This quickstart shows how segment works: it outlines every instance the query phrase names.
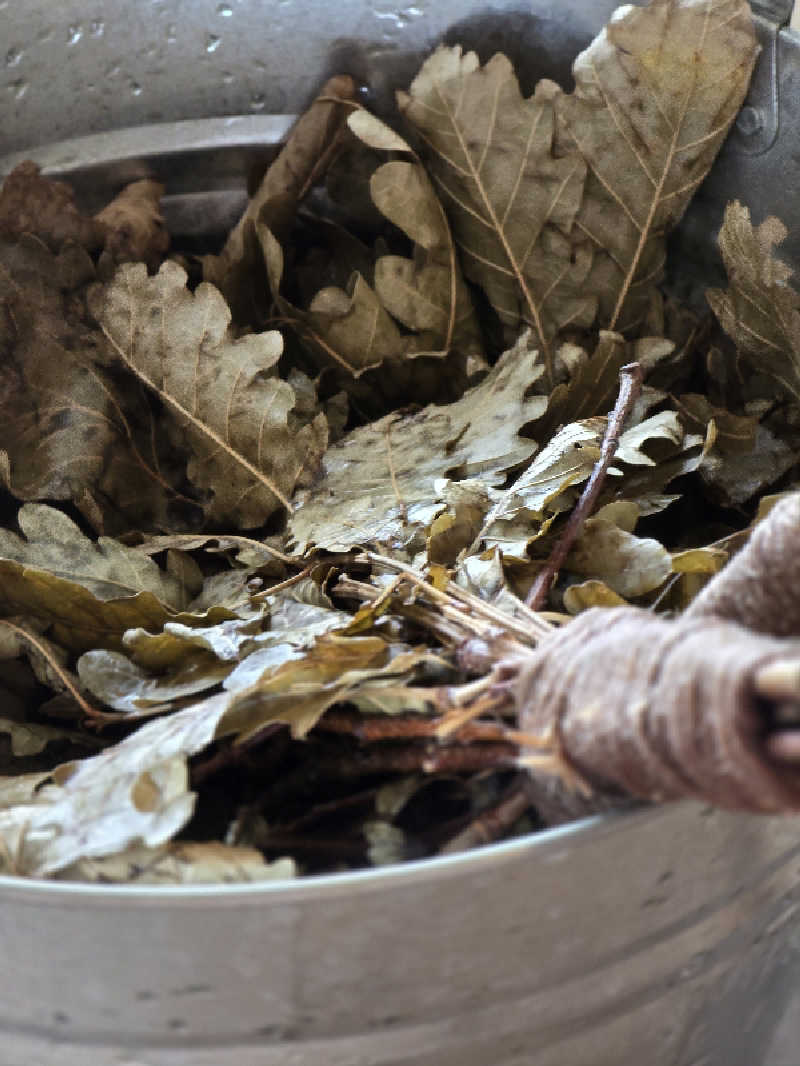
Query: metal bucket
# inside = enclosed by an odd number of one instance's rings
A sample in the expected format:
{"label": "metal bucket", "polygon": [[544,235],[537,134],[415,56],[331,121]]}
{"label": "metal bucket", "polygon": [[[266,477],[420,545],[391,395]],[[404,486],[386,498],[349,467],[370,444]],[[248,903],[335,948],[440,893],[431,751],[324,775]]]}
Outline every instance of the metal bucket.
{"label": "metal bucket", "polygon": [[[800,1060],[800,931],[800,839],[796,820],[734,816],[687,803],[600,817],[463,855],[379,870],[259,886],[172,888],[84,886],[0,878],[0,1066],[375,1066],[796,1066]],[[238,2],[160,0],[144,5],[0,1],[3,118],[0,133],[0,174],[22,154],[73,180],[87,206],[148,167],[167,180],[171,228],[189,235],[213,202],[215,223],[222,230],[241,208],[248,164],[271,150],[328,72],[345,68],[368,82],[377,108],[385,104],[391,85],[409,80],[423,52],[444,35],[488,53],[502,47],[533,82],[540,74],[567,80],[571,58],[604,23],[614,5],[604,0],[496,4],[491,11],[470,0],[399,8],[385,0]],[[792,227],[782,197],[800,94],[779,92],[797,67],[797,41],[774,2],[757,22],[765,46],[749,105],[762,117],[734,133],[679,238],[709,260],[715,219],[733,194],[750,201],[757,218],[775,204]],[[96,135],[157,122],[175,126]],[[759,203],[746,195],[757,172]]]}

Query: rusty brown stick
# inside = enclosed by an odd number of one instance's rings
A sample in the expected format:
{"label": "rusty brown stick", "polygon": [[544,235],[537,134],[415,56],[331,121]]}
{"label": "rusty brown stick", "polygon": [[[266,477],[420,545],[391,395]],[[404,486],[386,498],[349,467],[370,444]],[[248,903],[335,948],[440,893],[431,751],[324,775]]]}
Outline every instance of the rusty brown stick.
{"label": "rusty brown stick", "polygon": [[594,467],[586,485],[544,567],[537,577],[525,601],[526,606],[534,610],[540,610],[545,601],[556,575],[561,568],[586,519],[590,516],[604,482],[609,467],[616,453],[623,426],[642,388],[643,372],[640,363],[630,363],[620,369],[620,387],[616,404],[610,415],[601,447],[601,455]]}

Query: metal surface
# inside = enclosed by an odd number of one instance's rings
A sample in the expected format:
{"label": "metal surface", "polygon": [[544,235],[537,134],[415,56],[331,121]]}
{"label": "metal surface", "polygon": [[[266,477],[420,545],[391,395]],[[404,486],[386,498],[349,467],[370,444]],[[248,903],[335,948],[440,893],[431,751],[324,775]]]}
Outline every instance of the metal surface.
{"label": "metal surface", "polygon": [[4,964],[0,973],[0,1025],[3,1066],[290,1066],[710,1066],[767,1066],[768,1043],[798,978],[800,844],[795,821],[733,817],[690,804],[597,820],[445,860],[290,884],[202,889],[112,889],[0,880],[0,935]]}
{"label": "metal surface", "polygon": [[[800,986],[800,837],[795,820],[736,817],[684,804],[594,820],[445,860],[281,885],[175,889],[87,887],[0,879],[0,1066],[354,1066],[797,1066],[800,1056],[777,1048],[800,1040],[791,994]],[[5,93],[0,142],[0,173],[20,150],[72,181],[90,210],[130,179],[150,171],[166,181],[169,226],[185,237],[226,229],[243,204],[248,171],[272,154],[291,119],[278,113],[299,111],[329,71],[345,68],[368,83],[374,105],[386,106],[393,85],[409,80],[422,52],[442,36],[477,47],[484,57],[503,47],[523,70],[526,89],[542,74],[568,82],[569,61],[607,19],[614,2],[419,3],[402,9],[385,2],[161,0],[148,4],[0,0],[0,88]],[[706,271],[713,256],[713,231],[727,198],[745,198],[757,217],[775,210],[800,234],[800,204],[785,197],[798,163],[797,36],[761,25],[776,45],[757,77],[746,114],[676,240]],[[144,129],[120,129],[152,122],[178,123]]]}

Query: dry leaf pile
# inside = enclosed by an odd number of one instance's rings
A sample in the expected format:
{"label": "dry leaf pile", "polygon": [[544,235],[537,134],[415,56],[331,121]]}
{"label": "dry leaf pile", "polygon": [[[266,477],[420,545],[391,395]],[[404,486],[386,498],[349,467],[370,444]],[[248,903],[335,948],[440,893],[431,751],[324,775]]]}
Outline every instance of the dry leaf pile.
{"label": "dry leaf pile", "polygon": [[290,135],[226,243],[199,257],[169,247],[157,182],[137,181],[94,217],[83,215],[70,188],[23,163],[0,190],[0,465],[4,524],[0,531],[0,835],[5,872],[95,881],[243,881],[393,862],[467,848],[614,803],[695,796],[730,808],[800,810],[800,602],[797,598],[800,446],[800,299],[775,251],[785,231],[775,218],[754,229],[744,206],[730,205],[719,240],[730,283],[699,310],[679,306],[663,291],[666,240],[710,166],[744,98],[757,50],[745,0],[655,0],[646,8],[623,8],[575,63],[573,93],[544,80],[524,99],[509,60],[439,47],[399,99],[393,126],[368,113],[351,78],[332,77]]}

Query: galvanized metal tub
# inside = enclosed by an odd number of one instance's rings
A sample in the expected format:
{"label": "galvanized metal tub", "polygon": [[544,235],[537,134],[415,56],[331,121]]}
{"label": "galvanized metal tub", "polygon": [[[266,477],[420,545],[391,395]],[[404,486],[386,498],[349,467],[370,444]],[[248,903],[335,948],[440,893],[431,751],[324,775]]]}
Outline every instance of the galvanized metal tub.
{"label": "galvanized metal tub", "polygon": [[[800,1058],[800,1020],[794,995],[800,987],[800,837],[797,820],[738,817],[688,804],[600,817],[464,855],[375,871],[251,887],[192,888],[100,887],[0,879],[0,1063],[4,1066],[85,1066],[412,1066],[796,1066]],[[156,2],[146,5],[29,2],[13,8],[0,0],[4,106],[0,143],[0,173],[19,151],[74,179],[87,202],[137,172],[143,158],[168,178],[171,221],[190,232],[196,216],[192,175],[197,153],[217,158],[213,179],[220,227],[239,209],[248,158],[275,145],[289,121],[273,114],[300,110],[328,71],[347,68],[368,82],[379,108],[393,85],[412,74],[420,54],[444,33],[487,52],[503,47],[533,75],[566,77],[571,57],[605,21],[614,3],[457,4],[397,8],[387,3]],[[797,38],[779,25],[789,14],[771,3],[758,22],[765,48],[751,104],[762,117],[735,133],[681,236],[703,259],[724,200],[747,191],[759,174],[757,216],[778,202],[797,145],[791,131],[799,94],[779,90],[797,71]],[[52,148],[55,141],[138,125],[244,113],[251,117],[122,134]]]}

